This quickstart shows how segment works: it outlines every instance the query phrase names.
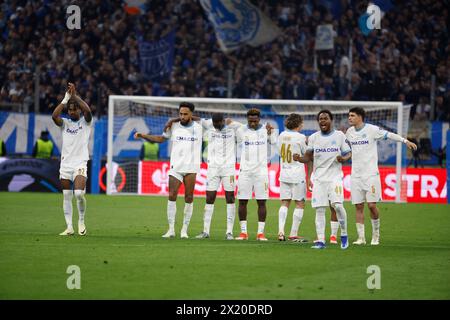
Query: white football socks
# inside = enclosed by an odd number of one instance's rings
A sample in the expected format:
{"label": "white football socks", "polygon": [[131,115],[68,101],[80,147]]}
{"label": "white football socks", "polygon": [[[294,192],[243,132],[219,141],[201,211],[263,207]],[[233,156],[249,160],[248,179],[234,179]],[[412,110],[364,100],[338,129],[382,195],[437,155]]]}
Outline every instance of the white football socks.
{"label": "white football socks", "polygon": [[258,231],[257,233],[259,234],[264,233],[265,223],[266,222],[258,222]]}
{"label": "white football socks", "polygon": [[298,234],[299,227],[301,223],[303,217],[304,209],[298,208],[297,207],[294,211],[293,216],[293,221],[290,233],[290,236],[297,236]]}
{"label": "white football socks", "polygon": [[285,224],[287,216],[288,210],[289,209],[285,206],[281,206],[279,209],[279,235],[280,233],[284,234]]}
{"label": "white football socks", "polygon": [[210,227],[213,213],[214,209],[214,204],[205,204],[204,213],[204,228],[203,230],[204,232],[209,234],[210,232]]}
{"label": "white football socks", "polygon": [[377,219],[371,219],[372,225],[372,229],[373,235],[375,235],[379,237],[380,227],[380,220],[379,218]]}
{"label": "white football socks", "polygon": [[73,208],[72,204],[73,192],[72,190],[63,190],[63,210],[66,223],[68,229],[73,229],[72,217],[73,213]]}
{"label": "white football socks", "polygon": [[325,215],[326,209],[325,207],[319,207],[317,208],[316,209],[316,216],[315,220],[316,228],[317,238],[320,242],[325,243],[325,231],[326,219]]}
{"label": "white football socks", "polygon": [[227,229],[226,233],[233,233],[233,229],[235,218],[235,205],[233,202],[232,204],[228,204],[226,205],[227,209]]}
{"label": "white football socks", "polygon": [[335,203],[335,208],[337,216],[341,229],[341,236],[347,236],[347,215],[346,211],[344,207],[341,203]]}
{"label": "white football socks", "polygon": [[185,203],[184,210],[184,215],[182,231],[187,232],[187,231],[193,211],[193,203]]}
{"label": "white football socks", "polygon": [[174,233],[175,231],[175,226],[176,208],[176,201],[172,201],[168,200],[167,205],[167,215],[169,226],[169,232]]}
{"label": "white football socks", "polygon": [[84,194],[85,196],[85,190],[74,190],[74,193],[77,200],[77,205],[79,216],[79,223],[84,223],[84,219],[86,208],[86,200]]}
{"label": "white football socks", "polygon": [[242,220],[241,222],[240,220],[240,225],[241,233],[247,233],[247,222],[246,220]]}
{"label": "white football socks", "polygon": [[338,231],[339,227],[339,222],[337,221],[330,221],[331,231],[331,236],[337,236]]}
{"label": "white football socks", "polygon": [[356,223],[356,227],[359,240],[360,239],[365,239],[365,227],[363,223]]}

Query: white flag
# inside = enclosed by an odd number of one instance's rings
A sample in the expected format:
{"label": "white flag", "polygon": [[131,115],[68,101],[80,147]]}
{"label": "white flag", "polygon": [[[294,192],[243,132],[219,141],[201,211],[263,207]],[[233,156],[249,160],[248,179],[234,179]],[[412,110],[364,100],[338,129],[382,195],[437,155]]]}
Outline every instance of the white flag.
{"label": "white flag", "polygon": [[246,0],[200,0],[201,5],[207,14],[210,21],[214,26],[216,34],[221,50],[225,52],[230,52],[237,49],[243,45],[248,44],[254,47],[271,41],[282,33],[277,26],[256,7]]}
{"label": "white flag", "polygon": [[334,48],[334,38],[335,34],[333,29],[333,25],[329,24],[325,24],[327,25],[318,25],[316,29],[315,50],[330,50]]}

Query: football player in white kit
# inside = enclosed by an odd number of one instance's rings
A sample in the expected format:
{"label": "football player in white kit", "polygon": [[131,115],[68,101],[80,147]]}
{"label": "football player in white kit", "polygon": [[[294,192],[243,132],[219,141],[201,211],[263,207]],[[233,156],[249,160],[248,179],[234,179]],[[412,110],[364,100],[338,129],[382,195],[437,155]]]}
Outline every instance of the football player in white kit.
{"label": "football player in white kit", "polygon": [[269,193],[268,186],[268,143],[275,144],[276,140],[272,131],[260,124],[260,110],[253,108],[247,111],[247,125],[240,128],[237,132],[237,141],[242,147],[240,162],[240,167],[238,181],[239,215],[240,223],[240,234],[235,240],[248,240],[247,223],[247,208],[248,200],[252,198],[253,190],[254,192],[258,207],[258,229],[256,239],[260,241],[267,241],[264,232],[265,222],[267,213],[266,210],[266,202]]}
{"label": "football player in white kit", "polygon": [[280,174],[279,178],[280,184],[280,195],[281,205],[279,211],[279,226],[278,241],[285,241],[286,237],[284,231],[288,210],[291,200],[294,200],[296,206],[293,213],[293,221],[289,237],[288,239],[296,241],[303,240],[298,235],[298,230],[302,220],[304,209],[306,194],[307,183],[306,178],[305,167],[303,163],[297,161],[293,161],[293,154],[298,154],[303,155],[307,148],[305,135],[300,133],[303,123],[303,119],[301,115],[293,113],[288,116],[285,120],[285,130],[278,136],[278,149],[280,156]]}
{"label": "football player in white kit", "polygon": [[168,173],[169,177],[169,194],[167,206],[167,214],[169,227],[168,232],[161,237],[168,238],[175,238],[176,201],[179,189],[182,183],[184,183],[185,189],[185,200],[183,224],[180,236],[186,239],[189,237],[187,232],[193,210],[193,196],[197,173],[200,171],[202,138],[202,126],[197,122],[193,121],[192,116],[195,107],[192,103],[186,102],[182,102],[179,106],[179,115],[180,121],[171,125],[171,127],[160,136],[137,133],[133,134],[135,139],[142,138],[152,142],[161,143],[171,138],[170,169]]}
{"label": "football player in white kit", "polygon": [[233,122],[228,119],[225,120],[222,113],[215,113],[210,120],[202,120],[203,129],[207,132],[208,141],[207,164],[208,162],[206,193],[206,202],[204,210],[204,230],[195,238],[202,239],[210,237],[210,228],[217,191],[221,183],[225,191],[227,218],[227,226],[225,239],[229,240],[233,240],[233,229],[235,218],[235,180],[236,148],[236,131],[243,125],[237,122]]}
{"label": "football player in white kit", "polygon": [[364,225],[364,205],[365,201],[370,211],[372,226],[372,236],[371,245],[378,245],[380,240],[380,225],[379,212],[375,204],[382,200],[382,194],[380,176],[378,169],[378,162],[377,141],[383,139],[390,139],[394,141],[405,143],[411,149],[416,150],[418,146],[397,134],[384,130],[372,124],[364,123],[365,115],[365,110],[360,107],[356,107],[349,110],[348,119],[351,126],[346,132],[346,136],[351,145],[352,151],[351,192],[351,199],[356,208],[356,224],[358,239],[352,244],[361,245],[366,244]]}
{"label": "football player in white kit", "polygon": [[[87,232],[84,219],[85,215],[86,207],[85,191],[87,178],[87,162],[89,158],[88,144],[93,121],[90,107],[77,95],[74,83],[69,83],[67,91],[63,100],[55,109],[52,115],[53,122],[61,128],[62,136],[62,145],[60,171],[60,179],[63,192],[63,209],[67,227],[60,235],[67,236],[74,234],[72,219],[73,210],[72,203],[73,194],[76,197],[79,216],[78,229],[78,234],[84,236]],[[61,117],[61,113],[66,106],[69,119]]]}
{"label": "football player in white kit", "polygon": [[316,222],[317,241],[312,248],[317,249],[321,249],[325,248],[325,226],[326,222],[325,213],[329,203],[336,211],[339,223],[341,227],[341,248],[344,249],[348,248],[347,222],[347,215],[344,206],[342,162],[347,161],[351,156],[351,150],[346,140],[344,133],[333,129],[332,125],[333,115],[329,110],[321,110],[317,115],[320,131],[316,132],[309,137],[307,150],[304,157],[297,154],[294,156],[294,160],[306,163],[313,159],[313,176],[312,183],[312,207],[316,209]]}

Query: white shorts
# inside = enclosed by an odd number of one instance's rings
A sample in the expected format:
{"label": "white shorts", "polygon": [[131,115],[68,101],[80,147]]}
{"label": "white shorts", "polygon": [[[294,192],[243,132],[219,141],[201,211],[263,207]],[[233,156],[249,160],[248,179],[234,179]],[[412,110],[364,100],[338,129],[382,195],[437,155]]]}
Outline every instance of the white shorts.
{"label": "white shorts", "polygon": [[381,180],[379,175],[375,175],[377,176],[365,177],[351,178],[351,198],[352,204],[358,204],[366,202],[378,202],[382,200]]}
{"label": "white shorts", "polygon": [[207,172],[207,176],[206,191],[217,191],[219,188],[221,181],[226,192],[235,192],[235,169],[233,168],[230,169],[214,168],[209,167]]}
{"label": "white shorts", "polygon": [[60,179],[62,179],[69,180],[73,182],[74,181],[76,176],[82,176],[86,178],[87,178],[87,162],[82,162],[78,165],[68,166],[69,165],[64,165],[60,167]]}
{"label": "white shorts", "polygon": [[[168,172],[168,175],[171,176],[172,176],[181,182],[184,182],[184,177],[189,174],[193,174],[191,173],[183,173],[177,172],[172,169],[171,168]],[[194,172],[195,174],[197,173],[195,172]]]}
{"label": "white shorts", "polygon": [[300,201],[305,200],[306,196],[306,186],[305,181],[301,181],[300,183],[289,183],[280,181],[280,199],[283,200],[291,200]]}
{"label": "white shorts", "polygon": [[312,190],[312,200],[311,200],[313,208],[322,207],[328,207],[330,203],[343,203],[344,199],[344,195],[343,182],[341,178],[340,180],[325,182],[314,182]]}
{"label": "white shorts", "polygon": [[269,192],[268,187],[268,175],[259,175],[249,174],[241,172],[238,179],[238,199],[247,200],[252,199],[253,190],[255,194],[255,199],[260,200],[264,200],[268,199]]}

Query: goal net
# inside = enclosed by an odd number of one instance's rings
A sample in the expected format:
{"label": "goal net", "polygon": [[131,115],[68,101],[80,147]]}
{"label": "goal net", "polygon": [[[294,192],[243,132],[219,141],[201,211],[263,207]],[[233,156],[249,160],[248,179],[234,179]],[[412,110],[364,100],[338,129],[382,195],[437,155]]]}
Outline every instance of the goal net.
{"label": "goal net", "polygon": [[[106,183],[108,194],[168,195],[168,176],[170,152],[170,140],[153,147],[153,151],[157,150],[157,157],[149,160],[141,155],[145,154],[142,140],[134,140],[133,133],[138,132],[160,136],[168,119],[178,117],[178,105],[184,101],[195,104],[194,115],[207,119],[211,118],[214,113],[222,113],[224,117],[246,124],[246,112],[252,107],[261,110],[261,124],[269,123],[275,128],[274,132],[275,136],[284,130],[284,118],[291,113],[297,113],[303,116],[304,122],[302,131],[307,137],[319,129],[316,119],[317,113],[323,109],[328,109],[334,114],[334,128],[345,132],[349,126],[348,121],[348,112],[350,108],[358,106],[364,108],[366,112],[365,122],[373,124],[406,137],[408,131],[410,106],[405,106],[398,102],[279,100],[270,100],[169,97],[135,96],[109,96],[107,168]],[[378,144],[378,155],[383,188],[383,199],[389,201],[406,202],[406,149],[404,145],[388,140],[380,140]],[[271,198],[278,198],[279,193],[278,170],[279,155],[275,145],[269,147],[269,194]],[[195,195],[204,195],[206,188],[206,164],[202,163],[201,173],[197,175]],[[350,162],[344,165],[344,186],[346,199],[350,194]],[[202,159],[206,162],[207,150],[206,135],[204,135]],[[239,162],[240,152],[238,145],[237,152],[237,162]],[[219,190],[219,195],[223,194],[223,190]],[[185,191],[181,188],[180,193]]]}

